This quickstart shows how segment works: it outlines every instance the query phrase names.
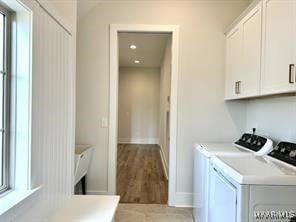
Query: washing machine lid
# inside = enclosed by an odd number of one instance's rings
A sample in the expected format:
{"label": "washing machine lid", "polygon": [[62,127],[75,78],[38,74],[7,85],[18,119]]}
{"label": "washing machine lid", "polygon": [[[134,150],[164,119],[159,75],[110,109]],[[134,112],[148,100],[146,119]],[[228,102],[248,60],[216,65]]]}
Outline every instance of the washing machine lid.
{"label": "washing machine lid", "polygon": [[219,156],[219,155],[212,158],[212,163],[214,168],[219,172],[226,177],[229,177],[235,181],[240,184],[246,184],[269,185],[296,185],[296,167],[286,164],[267,156],[263,156],[265,157],[251,155],[245,156]]}
{"label": "washing machine lid", "polygon": [[201,152],[208,157],[211,157],[217,155],[249,155],[253,153],[253,151],[252,151],[238,147],[230,143],[203,143],[199,144],[195,144],[195,149],[197,149]]}

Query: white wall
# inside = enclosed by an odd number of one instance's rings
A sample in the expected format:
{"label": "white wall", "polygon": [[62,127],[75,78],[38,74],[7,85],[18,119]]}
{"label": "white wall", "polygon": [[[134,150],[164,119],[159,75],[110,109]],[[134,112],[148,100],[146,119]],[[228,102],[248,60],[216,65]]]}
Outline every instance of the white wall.
{"label": "white wall", "polygon": [[224,30],[240,13],[247,5],[248,1],[236,1],[223,0],[219,1],[155,1],[104,1],[99,4],[78,21],[77,70],[78,76],[77,121],[76,142],[81,143],[89,143],[95,145],[94,160],[90,168],[90,176],[88,182],[88,188],[94,193],[107,193],[108,129],[100,126],[101,117],[108,118],[109,96],[109,24],[160,24],[180,25],[179,63],[178,102],[177,149],[176,198],[177,204],[191,204],[192,192],[192,152],[194,143],[204,141],[232,141],[238,137],[245,128],[244,105],[236,102],[224,103],[224,71],[225,43]]}
{"label": "white wall", "polygon": [[[42,186],[40,190],[0,217],[0,221],[38,222],[43,221],[59,203],[59,201],[72,193],[72,175],[74,156],[75,85],[75,71],[74,67],[75,61],[75,38],[76,32],[72,33],[72,37],[53,20],[39,5],[36,1],[26,0],[22,0],[26,6],[32,10],[34,15],[33,19],[32,72],[32,150],[31,164],[32,184],[33,188]],[[71,1],[71,11],[76,9],[76,1]],[[73,24],[77,23],[74,19]]]}
{"label": "white wall", "polygon": [[165,168],[165,173],[167,177],[169,173],[169,146],[168,135],[170,134],[169,129],[169,122],[170,102],[168,101],[168,97],[170,97],[171,91],[170,93],[171,87],[171,61],[172,57],[171,53],[172,47],[172,43],[171,38],[169,38],[166,45],[165,51],[163,56],[163,60],[161,65],[160,78],[160,123],[159,121],[160,127],[159,136],[160,140],[159,145],[160,145],[162,161]]}
{"label": "white wall", "polygon": [[247,105],[247,119],[246,130],[251,131],[253,127],[257,128],[258,133],[271,137],[274,141],[287,140],[287,141],[296,142],[296,117],[295,119],[296,111],[296,96],[291,97],[271,98],[265,99],[261,99],[249,101]]}
{"label": "white wall", "polygon": [[118,109],[118,139],[119,143],[132,143],[155,144],[159,144],[159,100],[160,78],[160,70],[157,68],[147,68],[125,67],[121,67],[119,70],[119,86]]}

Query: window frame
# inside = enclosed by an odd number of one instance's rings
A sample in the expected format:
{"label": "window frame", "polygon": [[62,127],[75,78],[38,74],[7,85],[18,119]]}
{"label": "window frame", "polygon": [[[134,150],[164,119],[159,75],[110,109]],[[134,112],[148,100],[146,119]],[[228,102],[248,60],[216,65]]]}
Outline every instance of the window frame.
{"label": "window frame", "polygon": [[10,76],[11,68],[11,19],[12,15],[8,8],[2,4],[0,4],[0,13],[4,15],[4,23],[3,46],[3,70],[0,70],[0,72],[3,76],[3,80],[0,79],[0,81],[3,81],[3,107],[4,105],[2,117],[3,125],[3,129],[0,129],[0,133],[3,135],[2,140],[2,148],[3,146],[2,153],[2,186],[0,183],[0,195],[2,194],[11,188],[11,168],[10,166],[11,162],[11,158],[10,131],[10,112],[11,90],[11,74]]}

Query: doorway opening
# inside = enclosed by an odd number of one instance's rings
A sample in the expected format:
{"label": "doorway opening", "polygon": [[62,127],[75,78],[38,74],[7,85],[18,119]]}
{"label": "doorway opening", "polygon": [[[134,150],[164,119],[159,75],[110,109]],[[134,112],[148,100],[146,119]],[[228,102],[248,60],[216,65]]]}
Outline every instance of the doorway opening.
{"label": "doorway opening", "polygon": [[120,195],[122,203],[146,203],[167,204],[168,194],[168,186],[169,138],[169,119],[170,105],[169,100],[170,96],[171,74],[171,34],[151,33],[118,33],[119,45],[119,73],[118,96],[118,139],[117,162],[117,195]]}
{"label": "doorway opening", "polygon": [[167,204],[174,207],[175,199],[176,148],[177,101],[178,54],[178,27],[174,26],[128,25],[111,25],[110,34],[110,101],[109,132],[109,156],[108,189],[110,194],[117,194],[121,196],[121,203],[150,203]]}

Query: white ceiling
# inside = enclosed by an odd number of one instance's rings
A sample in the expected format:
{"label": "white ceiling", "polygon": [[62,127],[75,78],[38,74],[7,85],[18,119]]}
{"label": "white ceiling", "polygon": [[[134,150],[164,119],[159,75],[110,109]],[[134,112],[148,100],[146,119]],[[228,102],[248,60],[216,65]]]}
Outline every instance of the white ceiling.
{"label": "white ceiling", "polygon": [[[167,41],[170,36],[169,34],[159,34],[137,33],[119,33],[119,65],[122,67],[160,67],[163,57]],[[138,47],[134,50],[130,49],[130,45],[135,45]],[[138,59],[140,62],[138,65],[133,62]]]}

